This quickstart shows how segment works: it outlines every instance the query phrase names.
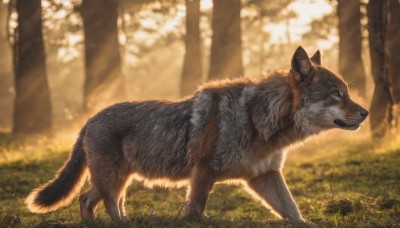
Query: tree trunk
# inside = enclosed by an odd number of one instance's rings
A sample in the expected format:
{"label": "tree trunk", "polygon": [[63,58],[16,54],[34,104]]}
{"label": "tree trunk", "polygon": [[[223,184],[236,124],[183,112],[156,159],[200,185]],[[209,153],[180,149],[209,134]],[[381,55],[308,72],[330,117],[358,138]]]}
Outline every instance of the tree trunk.
{"label": "tree trunk", "polygon": [[338,0],[337,12],[339,23],[338,29],[339,31],[339,72],[343,75],[344,79],[350,83],[350,88],[355,88],[361,96],[366,97],[366,81],[364,68],[361,55],[362,48],[361,19],[360,4],[359,0]]}
{"label": "tree trunk", "polygon": [[226,77],[235,77],[243,75],[242,53],[241,34],[240,18],[241,4],[240,0],[213,0],[213,8],[212,31],[213,31],[211,49],[210,64],[209,79],[218,79]]}
{"label": "tree trunk", "polygon": [[387,52],[385,52],[385,25],[386,27],[384,1],[378,0],[370,0],[367,6],[368,22],[369,40],[371,61],[372,73],[375,85],[370,111],[371,115],[370,116],[371,128],[372,134],[374,138],[381,138],[390,127],[393,119],[393,111],[394,99],[391,90],[391,82],[387,64]]}
{"label": "tree trunk", "polygon": [[392,82],[393,94],[396,102],[400,102],[400,5],[398,0],[388,0],[387,31],[386,35],[387,39],[387,49],[389,52],[389,60],[388,64],[389,66],[389,70]]}
{"label": "tree trunk", "polygon": [[181,90],[181,95],[186,96],[194,92],[202,80],[202,60],[201,47],[200,22],[200,0],[186,0],[186,28],[185,45],[186,51],[185,55],[182,75]]}
{"label": "tree trunk", "polygon": [[13,120],[12,119],[13,111],[11,107],[13,106],[14,98],[11,88],[14,86],[13,79],[12,65],[11,60],[12,55],[10,45],[9,45],[7,29],[8,29],[7,23],[8,21],[8,5],[9,3],[5,4],[0,1],[0,51],[1,55],[0,62],[0,110],[0,131],[7,130],[11,128]]}
{"label": "tree trunk", "polygon": [[13,133],[41,133],[51,129],[52,115],[49,90],[46,73],[45,59],[45,55],[42,32],[41,4],[41,0],[17,0],[16,4],[18,16],[18,27],[15,36],[14,53],[15,87],[16,93],[14,115],[14,120]]}
{"label": "tree trunk", "polygon": [[121,66],[121,59],[119,47],[117,22],[118,18],[118,0],[82,0],[81,13],[83,19],[85,43],[85,69],[86,77],[84,87],[84,103],[86,111],[94,111],[106,105],[122,100],[125,96]]}

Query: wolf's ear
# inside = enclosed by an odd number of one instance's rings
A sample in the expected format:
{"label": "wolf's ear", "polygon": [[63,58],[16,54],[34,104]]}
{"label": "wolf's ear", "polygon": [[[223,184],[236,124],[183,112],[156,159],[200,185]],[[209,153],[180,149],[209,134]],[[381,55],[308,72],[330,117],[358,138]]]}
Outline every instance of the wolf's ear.
{"label": "wolf's ear", "polygon": [[310,59],[313,63],[319,66],[321,65],[321,55],[319,50],[318,49]]}
{"label": "wolf's ear", "polygon": [[300,82],[301,81],[311,81],[308,78],[310,74],[314,67],[309,58],[305,50],[300,46],[296,49],[296,50],[292,58],[291,63],[291,67],[295,74],[293,75],[296,81]]}

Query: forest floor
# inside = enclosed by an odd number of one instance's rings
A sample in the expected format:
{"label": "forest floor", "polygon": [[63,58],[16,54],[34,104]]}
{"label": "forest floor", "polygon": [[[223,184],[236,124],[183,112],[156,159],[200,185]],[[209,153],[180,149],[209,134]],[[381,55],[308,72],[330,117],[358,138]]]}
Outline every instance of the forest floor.
{"label": "forest floor", "polygon": [[[1,135],[0,140],[0,227],[65,227],[198,227],[292,227],[290,223],[277,217],[255,200],[239,186],[220,184],[215,186],[210,196],[206,210],[208,218],[197,222],[185,220],[181,212],[185,196],[185,188],[171,190],[159,187],[147,188],[141,183],[134,181],[128,190],[126,208],[129,220],[122,223],[111,222],[101,203],[97,211],[98,218],[93,222],[81,222],[79,212],[78,199],[74,200],[71,206],[46,214],[32,214],[25,208],[24,201],[30,190],[51,179],[56,171],[68,156],[73,140],[59,140],[38,138],[31,142],[22,143],[11,139],[9,135]],[[320,227],[381,227],[400,226],[400,136],[387,143],[377,146],[366,137],[353,138],[357,134],[341,136],[337,133],[321,137],[316,137],[289,154],[284,170],[287,182],[304,217]],[[84,188],[88,188],[87,183]]]}

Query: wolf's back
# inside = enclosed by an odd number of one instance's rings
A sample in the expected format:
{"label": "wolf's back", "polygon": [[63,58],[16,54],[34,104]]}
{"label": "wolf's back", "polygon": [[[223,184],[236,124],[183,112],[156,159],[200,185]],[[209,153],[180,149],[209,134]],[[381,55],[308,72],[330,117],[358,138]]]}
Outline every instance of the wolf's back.
{"label": "wolf's back", "polygon": [[85,153],[83,147],[83,139],[85,132],[85,127],[81,131],[78,139],[74,146],[69,158],[59,170],[54,178],[47,183],[35,189],[30,193],[25,202],[29,210],[36,213],[44,213],[55,210],[63,206],[69,205],[75,196],[79,191],[85,179],[87,171],[87,167],[85,157]]}

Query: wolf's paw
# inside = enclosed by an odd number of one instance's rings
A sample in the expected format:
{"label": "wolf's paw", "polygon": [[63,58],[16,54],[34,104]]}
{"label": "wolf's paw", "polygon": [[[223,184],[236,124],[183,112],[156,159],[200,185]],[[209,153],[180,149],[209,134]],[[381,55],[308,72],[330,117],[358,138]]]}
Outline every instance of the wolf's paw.
{"label": "wolf's paw", "polygon": [[183,219],[186,219],[190,221],[200,222],[205,220],[210,219],[210,216],[209,216],[204,213],[199,213],[199,212],[195,210],[191,210],[191,211],[185,213],[183,217],[185,218]]}
{"label": "wolf's paw", "polygon": [[184,207],[183,210],[184,214],[184,218],[193,221],[200,221],[206,218],[202,210],[199,209],[195,204],[188,202],[187,202]]}
{"label": "wolf's paw", "polygon": [[290,223],[296,227],[317,227],[316,224],[313,223],[313,222],[305,220],[301,218],[302,219],[294,220],[290,220]]}
{"label": "wolf's paw", "polygon": [[289,222],[295,227],[316,227],[318,226],[313,223],[313,222],[305,220],[306,219],[300,218],[293,218],[289,219]]}
{"label": "wolf's paw", "polygon": [[307,227],[316,227],[318,226],[314,223],[310,221],[304,221],[304,223],[303,224]]}
{"label": "wolf's paw", "polygon": [[126,222],[128,222],[130,220],[128,216],[126,214],[122,214],[124,215],[121,215],[121,221]]}
{"label": "wolf's paw", "polygon": [[192,221],[199,222],[203,220],[204,216],[197,213],[188,213],[190,214],[185,214],[184,217],[184,219],[186,219],[190,221]]}

